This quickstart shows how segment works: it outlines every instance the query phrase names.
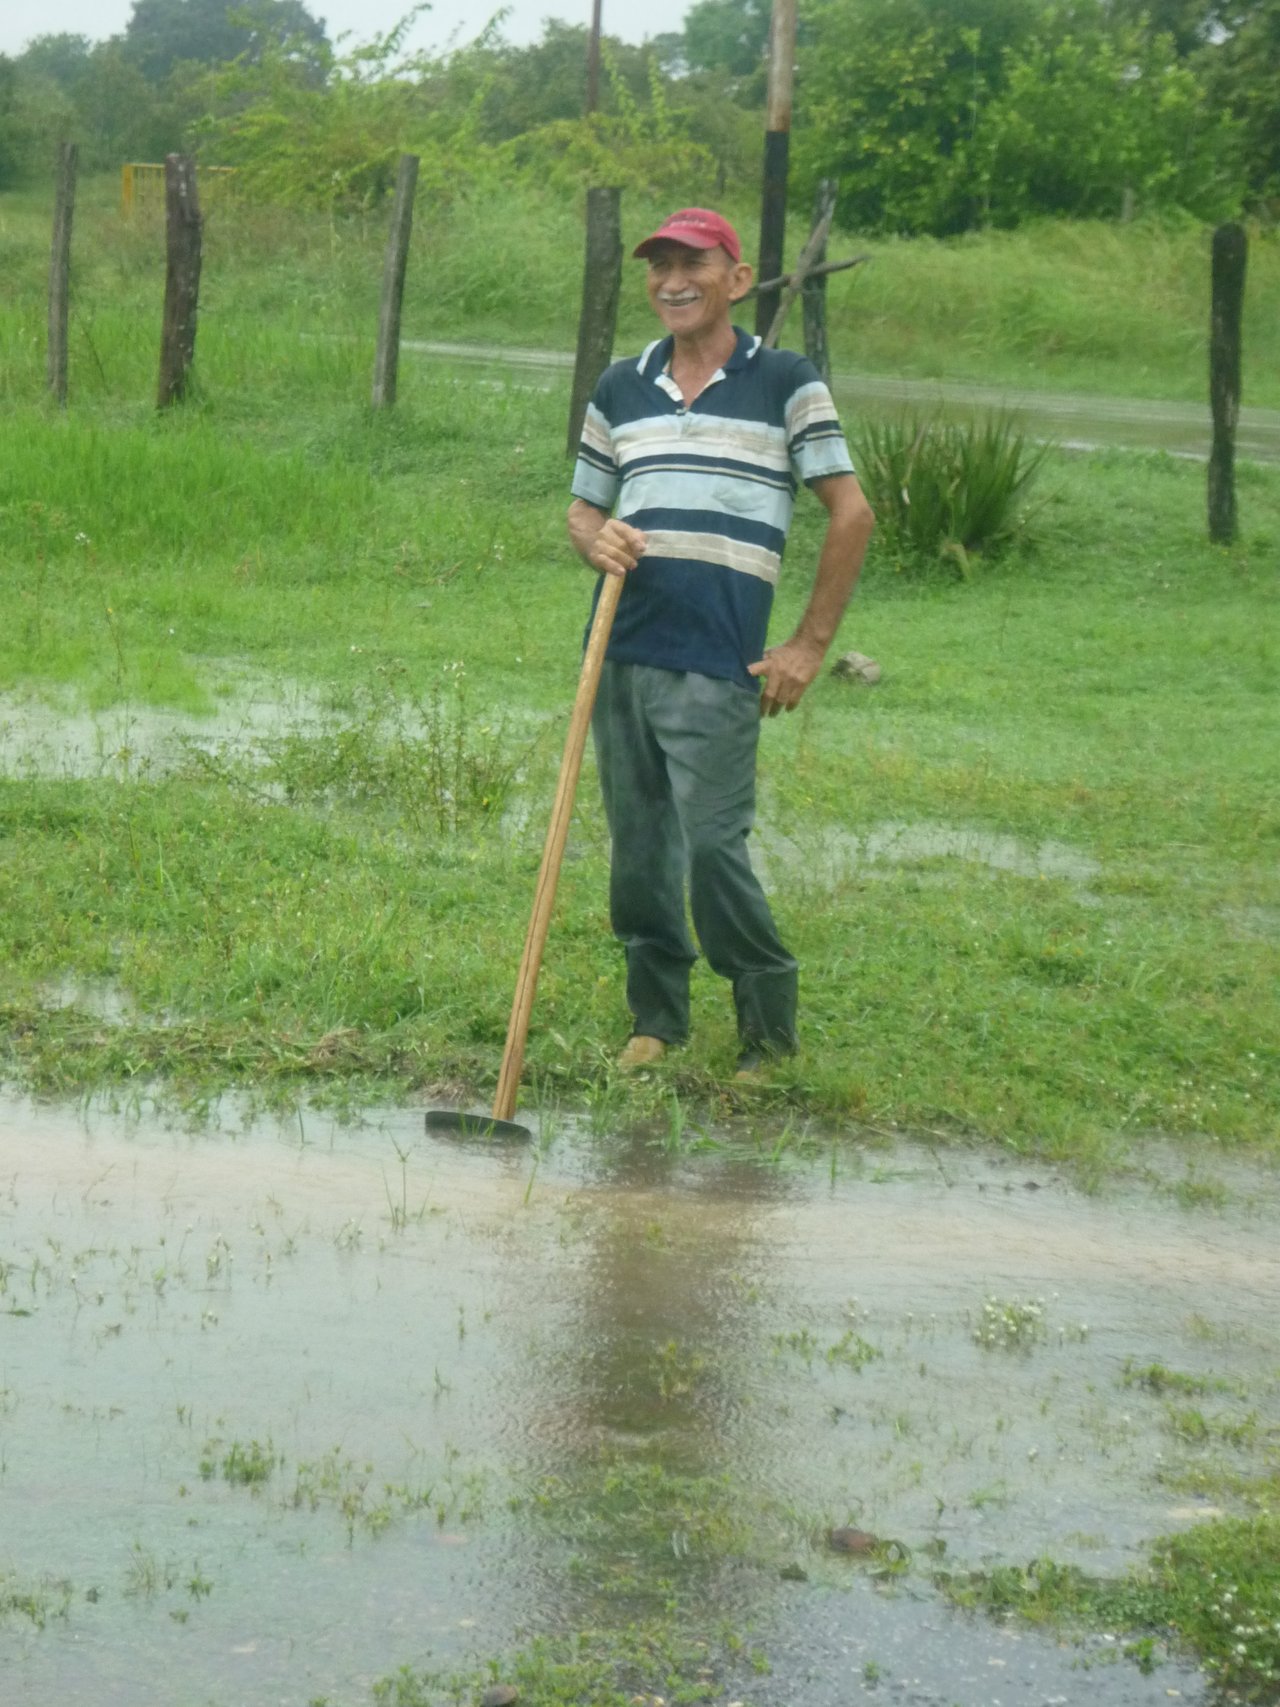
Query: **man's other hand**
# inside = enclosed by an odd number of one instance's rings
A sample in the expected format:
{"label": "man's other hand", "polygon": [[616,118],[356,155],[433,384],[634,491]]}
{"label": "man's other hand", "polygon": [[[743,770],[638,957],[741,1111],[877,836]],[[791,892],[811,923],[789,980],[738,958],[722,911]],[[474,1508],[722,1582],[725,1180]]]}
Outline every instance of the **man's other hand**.
{"label": "man's other hand", "polygon": [[761,716],[775,716],[782,711],[792,712],[821,668],[824,650],[794,639],[774,647],[768,648],[760,661],[747,667],[750,675],[764,679],[760,706]]}

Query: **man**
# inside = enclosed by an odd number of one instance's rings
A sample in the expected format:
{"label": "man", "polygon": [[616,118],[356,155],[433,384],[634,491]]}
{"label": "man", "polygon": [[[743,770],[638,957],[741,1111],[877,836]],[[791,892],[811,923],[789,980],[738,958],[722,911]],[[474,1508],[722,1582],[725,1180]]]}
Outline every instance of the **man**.
{"label": "man", "polygon": [[[604,373],[587,412],[567,522],[578,554],[599,573],[625,577],[592,721],[612,846],[610,894],[612,929],[625,946],[632,1035],[618,1062],[625,1071],[648,1066],[688,1036],[690,967],[696,956],[685,921],[685,886],[699,944],[713,970],[732,981],[739,1039],[738,1077],[752,1078],[796,1045],[797,963],[784,946],[748,857],[760,717],[793,710],[821,667],[859,573],[874,520],[854,474],[829,393],[811,363],[794,353],[767,350],[732,324],[732,308],[749,290],[752,275],[733,227],[715,211],[693,208],[677,212],[633,251],[647,262],[649,303],[668,333],[635,360],[616,363]],[[767,620],[799,482],[809,485],[827,510],[828,524],[807,609],[791,638],[766,648]]]}

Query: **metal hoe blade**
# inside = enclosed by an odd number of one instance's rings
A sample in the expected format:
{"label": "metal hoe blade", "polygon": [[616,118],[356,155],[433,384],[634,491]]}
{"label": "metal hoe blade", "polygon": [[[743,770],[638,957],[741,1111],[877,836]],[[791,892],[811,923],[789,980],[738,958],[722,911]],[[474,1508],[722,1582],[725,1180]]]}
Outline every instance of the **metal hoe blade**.
{"label": "metal hoe blade", "polygon": [[428,1134],[483,1140],[511,1140],[528,1141],[534,1137],[530,1129],[514,1121],[497,1118],[488,1114],[464,1111],[428,1110],[425,1115],[425,1127]]}

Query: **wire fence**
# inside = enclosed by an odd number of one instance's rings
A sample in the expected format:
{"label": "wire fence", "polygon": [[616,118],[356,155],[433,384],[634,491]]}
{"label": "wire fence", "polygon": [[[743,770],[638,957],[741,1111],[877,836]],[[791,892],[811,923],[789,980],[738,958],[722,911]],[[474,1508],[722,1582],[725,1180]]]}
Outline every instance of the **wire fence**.
{"label": "wire fence", "polygon": [[[121,171],[121,200],[124,214],[129,217],[140,212],[163,212],[165,204],[165,164],[131,162],[123,165]],[[234,202],[237,169],[228,167],[197,166],[197,182],[202,210]]]}

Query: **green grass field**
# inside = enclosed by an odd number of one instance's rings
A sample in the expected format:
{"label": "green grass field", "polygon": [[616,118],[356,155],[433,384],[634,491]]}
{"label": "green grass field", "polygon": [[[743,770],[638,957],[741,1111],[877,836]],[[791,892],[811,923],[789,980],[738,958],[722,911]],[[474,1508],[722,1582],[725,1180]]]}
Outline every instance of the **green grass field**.
{"label": "green grass field", "polygon": [[[366,411],[367,341],[303,336],[315,259],[279,254],[265,277],[243,260],[234,292],[210,264],[197,404],[161,419],[149,407],[152,325],[142,316],[140,239],[118,232],[119,298],[95,316],[93,394],[59,416],[39,401],[33,335],[36,261],[2,335],[27,363],[11,369],[0,462],[0,528],[12,616],[0,632],[0,673],[10,722],[86,709],[100,719],[96,775],[16,759],[3,783],[4,1052],[8,1074],[51,1088],[157,1073],[194,1085],[249,1079],[493,1083],[569,703],[588,586],[564,544],[563,389],[497,388],[471,370],[405,359],[400,406],[380,420]],[[1242,541],[1229,551],[1204,543],[1203,471],[1162,456],[1053,457],[1026,544],[968,584],[898,576],[874,554],[840,642],[878,657],[886,680],[870,692],[822,678],[796,716],[763,732],[761,844],[780,917],[804,965],[805,1048],[779,1095],[809,1113],[974,1134],[1104,1161],[1150,1131],[1272,1146],[1276,1137],[1277,817],[1273,781],[1280,476],[1241,470]],[[598,1094],[626,1024],[605,912],[606,837],[588,777],[539,994],[529,1058],[529,1096],[580,1101]],[[157,712],[228,718],[248,690],[283,707],[268,733],[157,765],[142,755]],[[662,1084],[714,1104],[734,1047],[724,990],[698,976],[695,1039]],[[804,596],[821,512],[803,505],[775,624],[783,630]],[[109,1028],[73,992],[101,980],[128,999]]]}

